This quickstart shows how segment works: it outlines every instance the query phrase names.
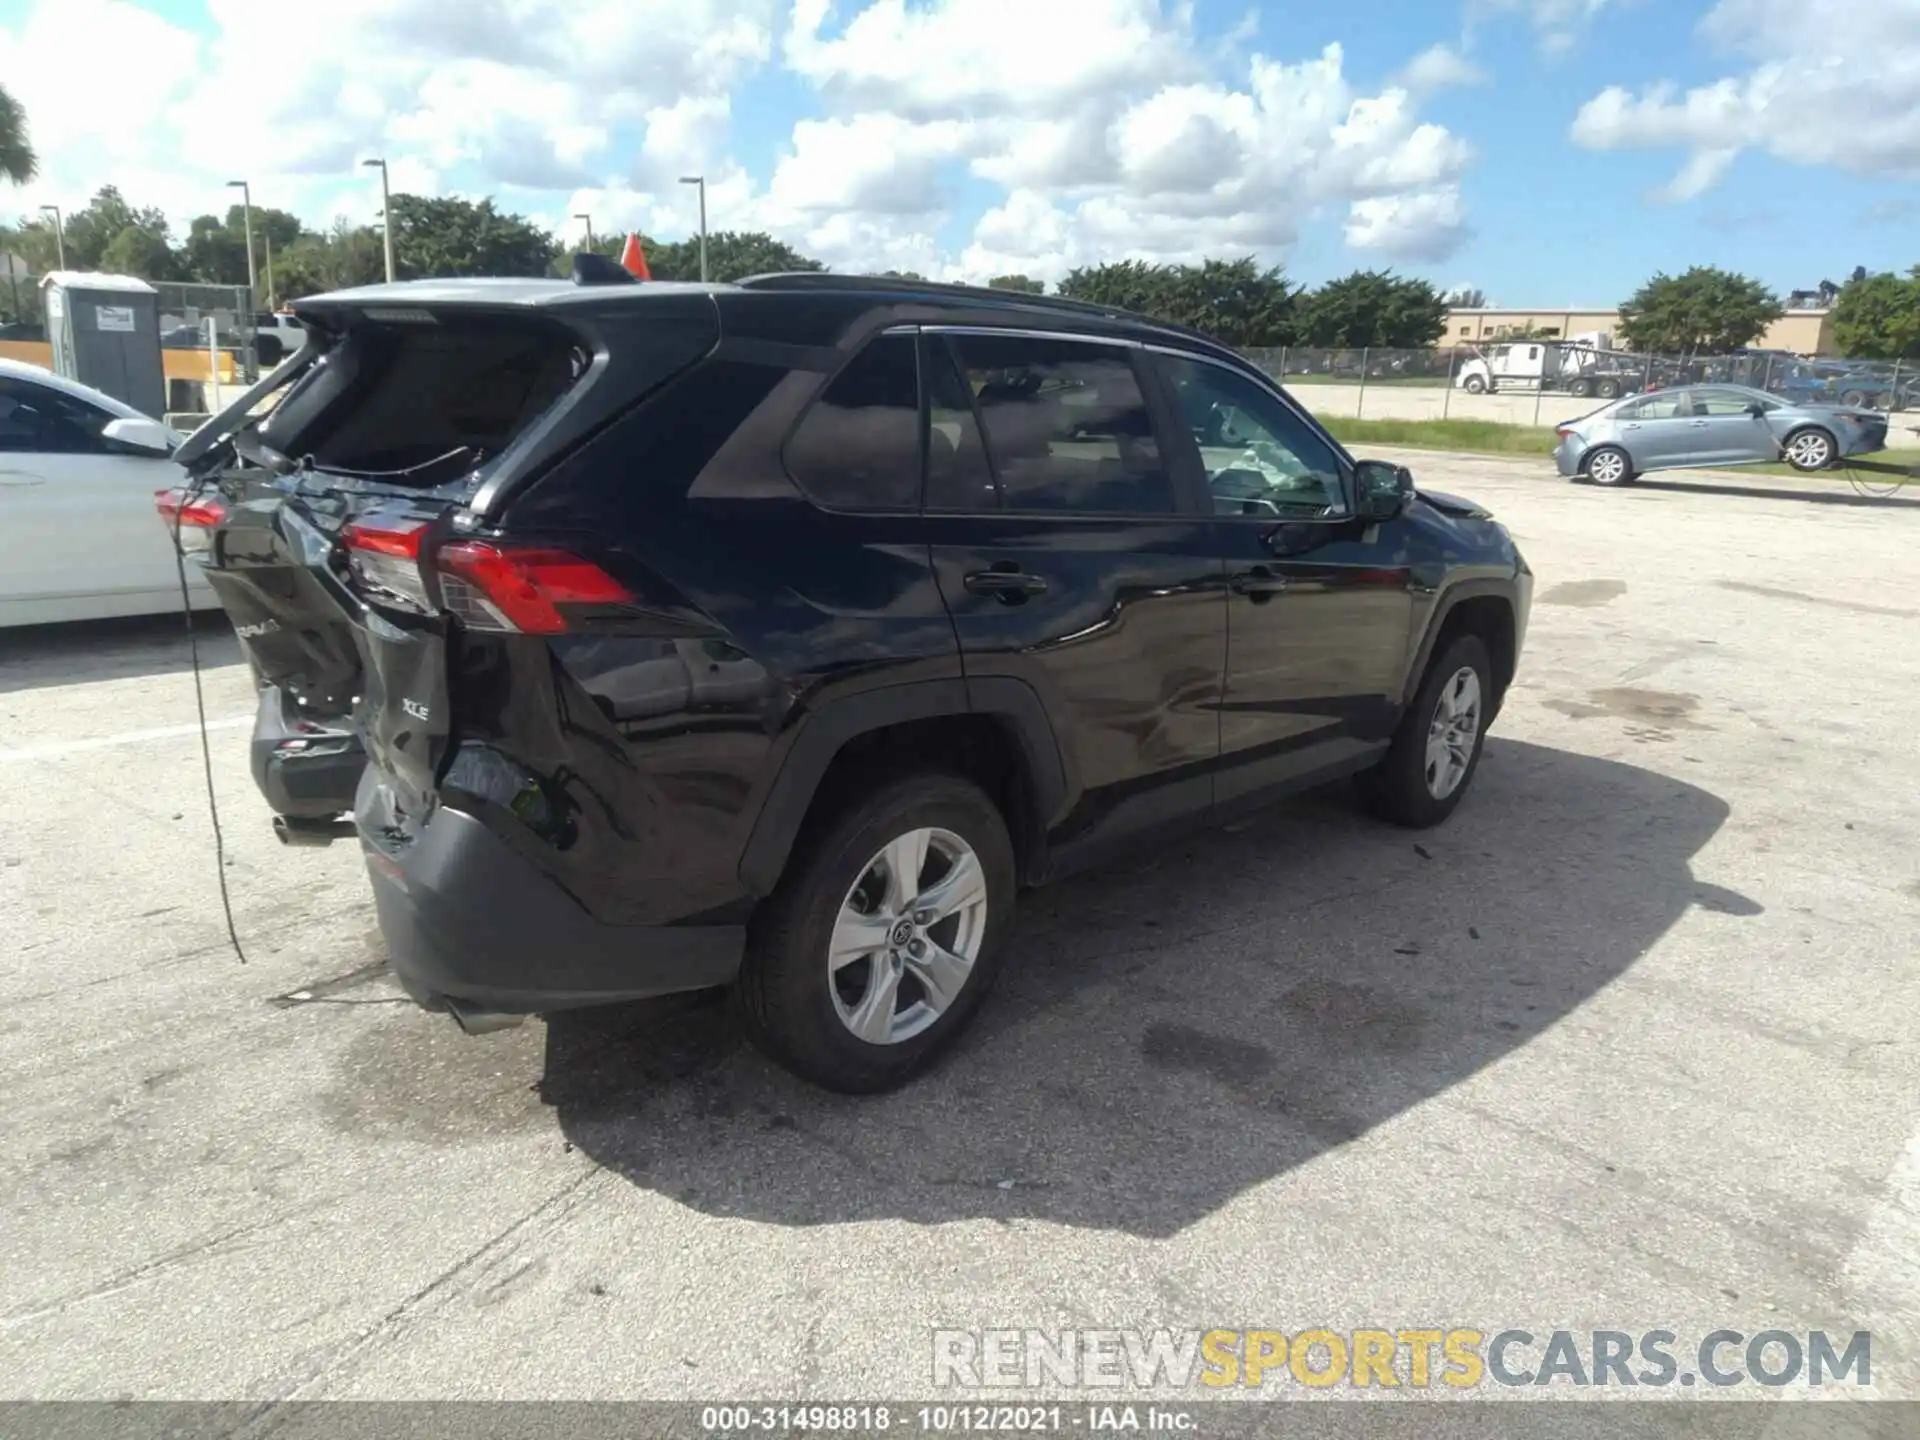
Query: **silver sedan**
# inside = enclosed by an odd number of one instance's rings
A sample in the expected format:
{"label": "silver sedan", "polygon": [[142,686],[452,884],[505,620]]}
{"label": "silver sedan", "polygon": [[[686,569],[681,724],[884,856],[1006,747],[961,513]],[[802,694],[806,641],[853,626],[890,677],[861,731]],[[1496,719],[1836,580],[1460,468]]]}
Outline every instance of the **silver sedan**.
{"label": "silver sedan", "polygon": [[1783,460],[1795,469],[1808,472],[1830,468],[1841,456],[1876,452],[1885,447],[1889,417],[1871,411],[1827,405],[1794,404],[1762,391],[1734,385],[1681,386],[1629,397],[1557,428],[1556,463],[1561,476],[1586,478],[1601,485],[1620,485],[1649,470],[1722,466]]}

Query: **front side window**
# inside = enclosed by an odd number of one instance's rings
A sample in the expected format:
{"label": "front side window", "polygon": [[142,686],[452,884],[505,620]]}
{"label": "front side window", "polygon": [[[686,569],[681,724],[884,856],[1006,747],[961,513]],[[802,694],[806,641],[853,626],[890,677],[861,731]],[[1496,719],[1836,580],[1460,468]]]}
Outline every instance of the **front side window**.
{"label": "front side window", "polygon": [[100,434],[113,416],[82,401],[51,388],[0,376],[0,453],[105,454],[112,449]]}
{"label": "front side window", "polygon": [[1098,342],[983,333],[953,334],[946,339],[979,419],[1002,506],[1010,510],[1165,515],[1176,510],[1173,486],[1129,350]]}
{"label": "front side window", "polygon": [[918,376],[915,339],[909,335],[884,335],[869,343],[829,384],[802,419],[787,446],[786,463],[793,478],[813,501],[828,508],[851,510],[910,510],[919,507],[920,463]]}
{"label": "front side window", "polygon": [[1287,406],[1246,377],[1222,366],[1173,356],[1159,356],[1181,413],[1198,447],[1216,513],[1298,519],[1344,515],[1347,510],[1340,458],[1334,448]]}

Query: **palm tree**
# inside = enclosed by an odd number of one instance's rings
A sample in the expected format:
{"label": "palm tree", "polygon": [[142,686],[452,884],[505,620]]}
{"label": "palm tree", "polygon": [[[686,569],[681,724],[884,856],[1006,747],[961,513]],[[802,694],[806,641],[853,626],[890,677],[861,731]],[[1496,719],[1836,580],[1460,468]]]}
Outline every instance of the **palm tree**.
{"label": "palm tree", "polygon": [[27,119],[24,109],[4,88],[0,86],[0,173],[17,186],[27,184],[37,174],[37,158],[29,142]]}

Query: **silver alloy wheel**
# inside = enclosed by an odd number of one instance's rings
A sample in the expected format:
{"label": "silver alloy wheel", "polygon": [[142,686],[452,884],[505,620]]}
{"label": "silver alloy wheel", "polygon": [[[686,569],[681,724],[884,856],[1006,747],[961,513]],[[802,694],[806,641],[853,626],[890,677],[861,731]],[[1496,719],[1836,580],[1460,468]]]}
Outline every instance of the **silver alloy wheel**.
{"label": "silver alloy wheel", "polygon": [[1467,665],[1458,669],[1441,689],[1430,723],[1426,752],[1425,779],[1431,797],[1445,801],[1461,784],[1472,760],[1481,717],[1481,686],[1476,669]]}
{"label": "silver alloy wheel", "polygon": [[843,900],[830,938],[827,979],[836,1012],[851,1033],[872,1045],[898,1044],[926,1031],[957,999],[971,976],[985,934],[988,900],[984,870],[976,854],[962,837],[941,828],[919,828],[895,838],[869,860]]}
{"label": "silver alloy wheel", "polygon": [[1796,435],[1787,446],[1786,458],[1795,468],[1808,471],[1823,469],[1832,461],[1834,448],[1833,443],[1824,432],[1809,430]]}
{"label": "silver alloy wheel", "polygon": [[1588,468],[1589,477],[1597,484],[1606,485],[1618,484],[1623,480],[1627,471],[1626,456],[1618,450],[1606,449],[1591,458]]}

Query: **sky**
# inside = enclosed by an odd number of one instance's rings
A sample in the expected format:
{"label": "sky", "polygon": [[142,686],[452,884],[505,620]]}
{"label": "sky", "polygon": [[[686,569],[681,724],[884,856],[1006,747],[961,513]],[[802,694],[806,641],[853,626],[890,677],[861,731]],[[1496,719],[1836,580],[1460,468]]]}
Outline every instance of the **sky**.
{"label": "sky", "polygon": [[765,229],[839,270],[900,269],[973,282],[1013,271],[1055,281],[1074,266],[1127,257],[1167,262],[1253,255],[1310,285],[1358,268],[1388,268],[1515,307],[1612,306],[1654,272],[1721,264],[1785,291],[1920,262],[1920,0],[895,0],[0,0],[0,81],[26,108],[43,173],[0,208],[77,207],[105,183],[185,224],[232,202],[225,181],[246,178],[256,203],[291,210],[313,225],[375,217],[379,180],[360,160],[384,155],[396,190],[485,197],[567,236],[632,228],[673,240],[697,229],[696,195],[678,177],[705,174],[711,229]]}

